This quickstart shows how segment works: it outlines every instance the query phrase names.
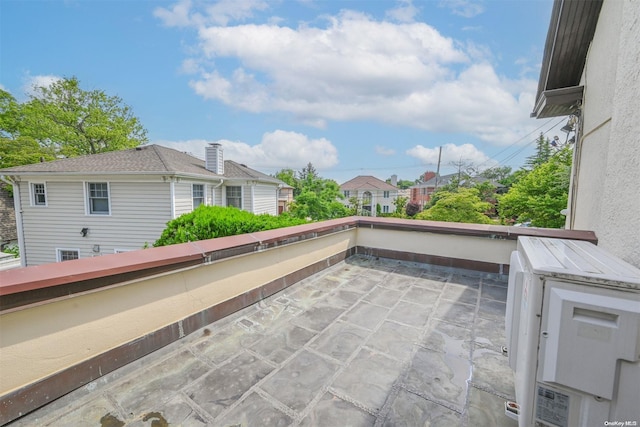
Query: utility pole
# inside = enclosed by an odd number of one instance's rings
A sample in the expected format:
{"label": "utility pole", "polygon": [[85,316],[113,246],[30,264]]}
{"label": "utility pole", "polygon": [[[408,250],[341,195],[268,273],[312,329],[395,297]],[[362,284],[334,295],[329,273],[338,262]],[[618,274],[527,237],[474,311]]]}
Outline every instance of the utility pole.
{"label": "utility pole", "polygon": [[440,146],[439,149],[439,156],[437,165],[437,169],[435,179],[435,183],[434,192],[437,190],[438,184],[439,175],[440,169],[441,158],[442,146]]}

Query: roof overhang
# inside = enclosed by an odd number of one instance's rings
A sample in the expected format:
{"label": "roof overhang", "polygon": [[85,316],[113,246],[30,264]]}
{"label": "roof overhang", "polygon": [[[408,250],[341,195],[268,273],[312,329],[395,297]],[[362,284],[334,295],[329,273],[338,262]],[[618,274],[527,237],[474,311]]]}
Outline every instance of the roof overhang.
{"label": "roof overhang", "polygon": [[531,113],[531,117],[540,118],[544,118],[561,116],[565,116],[574,112],[581,103],[583,96],[583,86],[574,86],[563,88],[543,91],[539,96],[533,112]]}
{"label": "roof overhang", "polygon": [[543,118],[568,115],[572,113],[571,107],[581,100],[583,87],[579,86],[586,60],[588,50],[594,35],[603,0],[555,0],[552,11],[546,42],[536,98],[536,104],[531,116],[538,118]]}

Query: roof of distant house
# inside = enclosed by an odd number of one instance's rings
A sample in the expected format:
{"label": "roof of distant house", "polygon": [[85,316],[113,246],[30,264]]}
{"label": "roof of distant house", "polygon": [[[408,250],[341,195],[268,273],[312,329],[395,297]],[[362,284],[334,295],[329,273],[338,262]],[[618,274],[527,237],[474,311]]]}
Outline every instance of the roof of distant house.
{"label": "roof of distant house", "polygon": [[224,178],[257,180],[283,184],[283,182],[275,178],[231,160],[224,160],[224,175],[219,175],[205,169],[205,161],[186,153],[159,145],[152,144],[141,146],[131,149],[60,159],[52,161],[11,167],[0,170],[0,174],[14,174],[18,175],[27,174],[80,174],[84,173],[97,174],[160,174],[183,175],[198,175],[208,178]]}
{"label": "roof of distant house", "polygon": [[340,185],[341,190],[378,190],[391,191],[398,190],[398,188],[379,179],[372,176],[358,176]]}

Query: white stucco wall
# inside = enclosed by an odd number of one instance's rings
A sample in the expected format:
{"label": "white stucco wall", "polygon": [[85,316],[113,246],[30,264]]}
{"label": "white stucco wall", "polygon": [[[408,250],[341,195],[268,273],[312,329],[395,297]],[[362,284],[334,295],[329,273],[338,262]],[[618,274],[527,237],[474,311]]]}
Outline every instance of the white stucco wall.
{"label": "white stucco wall", "polygon": [[640,32],[637,27],[640,20],[640,2],[632,0],[604,0],[593,42],[590,48],[581,84],[585,85],[581,147],[577,151],[580,157],[574,163],[576,177],[572,191],[575,201],[569,224],[571,228],[593,230],[599,239],[599,245],[635,266],[640,267],[640,181],[640,65]]}

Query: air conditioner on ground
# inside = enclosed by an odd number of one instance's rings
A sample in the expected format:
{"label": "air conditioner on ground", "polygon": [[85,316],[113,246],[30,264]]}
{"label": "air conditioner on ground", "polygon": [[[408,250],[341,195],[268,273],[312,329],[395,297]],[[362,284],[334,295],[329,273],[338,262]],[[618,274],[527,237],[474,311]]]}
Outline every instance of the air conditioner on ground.
{"label": "air conditioner on ground", "polygon": [[517,249],[511,257],[506,314],[506,333],[509,364],[515,373],[516,402],[505,402],[505,413],[518,421],[520,427],[533,426],[575,427],[580,426],[640,426],[640,270],[588,242],[530,237],[519,237]]}

